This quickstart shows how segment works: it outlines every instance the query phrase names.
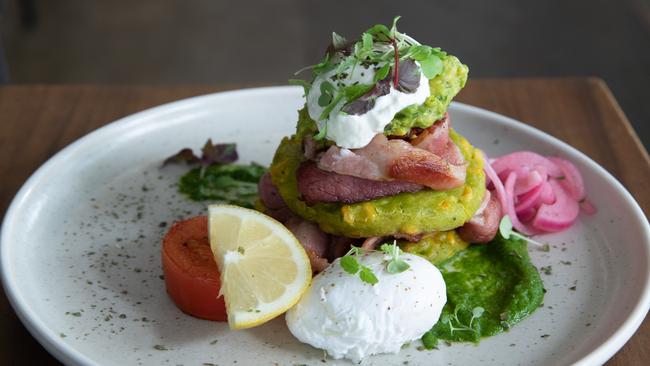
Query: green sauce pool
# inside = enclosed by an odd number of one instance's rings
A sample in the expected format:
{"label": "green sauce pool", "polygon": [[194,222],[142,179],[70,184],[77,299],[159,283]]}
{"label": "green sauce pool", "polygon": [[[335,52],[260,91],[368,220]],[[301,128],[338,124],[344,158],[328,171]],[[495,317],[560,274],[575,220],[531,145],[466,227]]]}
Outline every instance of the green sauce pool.
{"label": "green sauce pool", "polygon": [[448,300],[436,325],[421,338],[426,349],[434,348],[440,340],[458,342],[477,342],[483,337],[492,336],[510,328],[531,314],[542,305],[545,291],[539,273],[530,260],[525,241],[518,239],[505,239],[498,235],[493,241],[484,245],[474,245],[438,265],[445,279]]}

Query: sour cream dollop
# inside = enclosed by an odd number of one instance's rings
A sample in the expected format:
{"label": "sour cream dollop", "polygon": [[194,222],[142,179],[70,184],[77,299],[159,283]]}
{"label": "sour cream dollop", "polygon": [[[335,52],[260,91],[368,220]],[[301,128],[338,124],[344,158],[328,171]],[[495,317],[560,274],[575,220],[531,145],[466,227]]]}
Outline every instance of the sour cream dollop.
{"label": "sour cream dollop", "polygon": [[306,98],[306,103],[310,117],[317,122],[320,131],[327,125],[327,139],[334,141],[337,146],[350,149],[361,148],[367,145],[375,135],[384,131],[384,127],[389,124],[396,114],[404,108],[414,104],[422,104],[431,95],[428,80],[420,68],[420,84],[414,93],[405,93],[395,89],[391,83],[390,92],[377,98],[372,109],[361,115],[342,114],[341,109],[344,105],[344,101],[340,102],[331,112],[327,120],[319,120],[324,108],[319,105],[318,100],[321,95],[321,84],[326,81],[333,83],[341,83],[346,86],[352,85],[356,83],[363,84],[372,84],[375,72],[373,67],[357,66],[347,77],[333,81],[332,78],[337,70],[333,70],[318,76],[314,81]]}
{"label": "sour cream dollop", "polygon": [[418,339],[438,321],[443,307],[446,302],[446,287],[440,271],[428,261],[418,256],[406,253],[399,256],[410,265],[409,269],[401,273],[391,274],[386,272],[386,256],[382,253],[371,253],[358,256],[359,263],[369,267],[380,281],[374,285],[362,282],[358,275],[351,275],[343,270],[338,259],[313,279],[311,286],[298,303],[286,313],[287,324],[292,334],[302,342],[324,350],[334,359],[347,358],[357,363],[367,356],[380,353],[398,353],[404,344]]}

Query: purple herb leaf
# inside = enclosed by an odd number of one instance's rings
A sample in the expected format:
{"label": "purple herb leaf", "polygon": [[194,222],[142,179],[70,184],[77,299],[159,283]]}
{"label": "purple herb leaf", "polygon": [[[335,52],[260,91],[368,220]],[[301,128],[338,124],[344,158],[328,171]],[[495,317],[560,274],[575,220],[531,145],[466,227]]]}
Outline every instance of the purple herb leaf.
{"label": "purple herb leaf", "polygon": [[202,149],[202,154],[200,158],[194,154],[190,148],[185,148],[164,160],[163,166],[174,163],[182,163],[184,162],[189,165],[195,164],[199,164],[205,167],[215,164],[228,164],[234,162],[239,158],[236,149],[236,144],[232,143],[224,144],[213,144],[212,140],[208,139]]}
{"label": "purple herb leaf", "polygon": [[400,62],[398,67],[399,71],[399,77],[398,81],[397,90],[406,93],[414,93],[419,86],[420,82],[420,69],[416,63],[411,59],[407,59]]}
{"label": "purple herb leaf", "polygon": [[341,110],[346,113],[353,115],[361,115],[366,113],[374,107],[376,99],[381,96],[388,94],[390,91],[391,76],[390,72],[385,78],[377,82],[373,88],[368,92],[357,99],[352,101],[344,106]]}
{"label": "purple herb leaf", "polygon": [[346,113],[353,115],[361,115],[366,113],[373,108],[375,104],[376,98],[369,98],[367,99],[363,97],[346,104],[341,110]]}
{"label": "purple herb leaf", "polygon": [[200,161],[202,166],[209,166],[213,164],[226,164],[235,162],[238,158],[236,149],[236,144],[232,143],[220,144],[213,144],[211,139],[208,139],[202,149],[202,155]]}
{"label": "purple herb leaf", "polygon": [[190,164],[198,163],[201,160],[197,156],[196,157],[190,148],[184,148],[177,153],[171,156],[164,160],[163,166],[174,163],[180,163],[184,162]]}

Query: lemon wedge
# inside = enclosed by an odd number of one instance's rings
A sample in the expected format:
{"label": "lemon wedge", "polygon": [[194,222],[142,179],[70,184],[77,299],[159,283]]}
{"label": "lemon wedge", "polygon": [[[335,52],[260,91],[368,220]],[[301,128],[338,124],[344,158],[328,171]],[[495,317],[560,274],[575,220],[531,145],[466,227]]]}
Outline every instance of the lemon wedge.
{"label": "lemon wedge", "polygon": [[283,313],[297,303],[310,284],[312,272],[307,254],[297,239],[286,227],[276,220],[257,211],[236,206],[219,204],[208,206],[209,215],[208,220],[210,245],[221,274],[221,294],[223,294],[228,315],[228,322],[231,329],[242,329],[257,326]]}

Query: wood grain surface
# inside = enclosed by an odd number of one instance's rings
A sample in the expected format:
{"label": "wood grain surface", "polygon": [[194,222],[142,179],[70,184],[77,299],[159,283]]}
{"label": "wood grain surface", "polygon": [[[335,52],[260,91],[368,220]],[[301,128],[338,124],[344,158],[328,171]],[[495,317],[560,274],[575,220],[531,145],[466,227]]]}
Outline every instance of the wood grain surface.
{"label": "wood grain surface", "polygon": [[[518,119],[569,143],[589,156],[619,179],[637,200],[647,216],[650,211],[650,191],[646,188],[650,180],[650,157],[607,87],[601,80],[592,78],[570,78],[566,79],[513,79],[471,80],[457,100],[481,107]],[[58,151],[78,138],[99,127],[126,115],[160,104],[192,96],[235,88],[220,86],[158,86],[154,87],[106,86],[5,86],[0,88],[0,209],[3,216],[12,198],[23,183],[41,164]],[[34,364],[45,365],[60,364],[31,337],[10,306],[4,293],[0,291],[0,365]],[[650,359],[650,322],[646,320],[640,329],[624,347],[606,365],[646,365]]]}

